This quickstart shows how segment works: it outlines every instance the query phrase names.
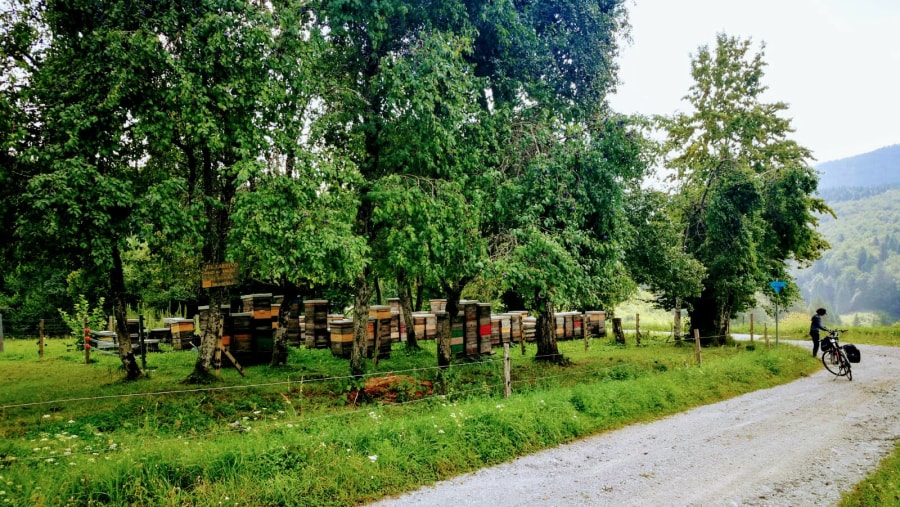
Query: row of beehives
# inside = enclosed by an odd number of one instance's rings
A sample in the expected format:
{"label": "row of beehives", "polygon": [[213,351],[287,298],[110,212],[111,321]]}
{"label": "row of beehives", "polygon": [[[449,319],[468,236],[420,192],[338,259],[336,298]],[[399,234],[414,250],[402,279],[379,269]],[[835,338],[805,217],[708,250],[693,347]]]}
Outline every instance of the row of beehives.
{"label": "row of beehives", "polygon": [[[534,340],[536,318],[523,311],[513,311],[500,314],[493,314],[489,303],[461,299],[458,314],[449,324],[451,353],[460,356],[471,356],[490,353],[492,348],[507,343],[529,342]],[[328,347],[335,356],[350,357],[353,340],[353,321],[342,314],[331,313],[328,300],[297,300],[287,310],[285,337],[291,346],[323,349]],[[241,297],[243,312],[232,312],[230,308],[223,308],[223,345],[236,355],[262,355],[261,360],[272,351],[273,330],[277,329],[281,298],[269,294],[252,294]],[[389,356],[392,343],[406,340],[407,330],[398,298],[391,298],[388,305],[370,305],[367,327],[367,356],[373,357],[377,348],[380,358]],[[556,313],[556,335],[559,340],[576,339],[588,336],[605,336],[605,312],[601,311]],[[446,300],[433,298],[430,302],[430,312],[413,312],[412,319],[417,340],[432,340],[436,338],[441,319],[450,319],[445,311]],[[208,307],[200,307],[200,327],[206,326]]]}
{"label": "row of beehives", "polygon": [[[523,339],[527,342],[534,340],[536,318],[523,311],[515,311],[498,314],[491,313],[491,304],[469,300],[460,300],[458,316],[448,323],[451,353],[460,356],[472,356],[490,353],[492,348],[508,343],[518,343]],[[349,357],[353,342],[353,320],[344,318],[343,314],[330,314],[327,300],[304,301],[304,315],[288,320],[288,341],[295,346],[304,345],[309,348],[330,348],[334,356]],[[367,353],[371,358],[377,347],[382,357],[390,354],[390,344],[406,340],[407,328],[398,299],[391,298],[388,305],[370,305],[367,327]],[[561,340],[581,338],[585,336],[606,336],[605,311],[590,311],[585,313],[575,312],[556,312],[556,336]],[[412,319],[417,340],[435,340],[443,319],[450,319],[445,310],[447,300],[435,299],[430,301],[431,312],[413,312]]]}

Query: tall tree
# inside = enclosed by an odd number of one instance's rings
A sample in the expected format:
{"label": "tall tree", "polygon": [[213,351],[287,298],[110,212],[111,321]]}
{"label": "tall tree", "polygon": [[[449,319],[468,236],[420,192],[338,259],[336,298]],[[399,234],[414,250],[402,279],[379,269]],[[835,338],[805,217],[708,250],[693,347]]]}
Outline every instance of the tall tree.
{"label": "tall tree", "polygon": [[571,124],[562,127],[551,122],[531,124],[543,128],[532,130],[519,148],[524,165],[516,169],[517,176],[506,179],[498,199],[505,214],[503,218],[506,242],[496,242],[494,267],[504,289],[516,291],[538,316],[536,339],[538,347],[537,359],[564,363],[555,342],[555,310],[561,306],[573,308],[609,307],[623,299],[635,287],[624,267],[623,244],[627,238],[628,226],[623,210],[626,189],[637,184],[645,167],[639,139],[624,122],[600,119],[583,125]]}
{"label": "tall tree", "polygon": [[21,216],[19,231],[31,232],[31,238],[50,236],[56,242],[47,249],[79,260],[87,273],[104,276],[115,316],[120,355],[127,378],[136,378],[141,374],[134,357],[127,325],[126,309],[130,299],[126,289],[123,259],[127,239],[140,227],[138,211],[144,202],[138,196],[147,189],[148,178],[141,168],[141,160],[146,156],[144,124],[138,120],[141,89],[148,78],[148,59],[152,60],[152,48],[157,42],[153,35],[142,29],[141,20],[127,11],[92,2],[50,2],[37,5],[35,12],[46,29],[45,51],[30,59],[32,76],[28,99],[36,112],[41,139],[22,150],[23,157],[39,162],[40,167],[28,181],[25,196],[30,205]]}
{"label": "tall tree", "polygon": [[818,258],[828,245],[816,230],[816,213],[831,212],[822,200],[813,196],[817,186],[817,175],[810,165],[811,153],[791,139],[791,121],[780,116],[788,107],[783,102],[763,103],[764,46],[754,53],[752,41],[719,34],[714,48],[702,46],[692,60],[693,85],[685,98],[694,111],[675,115],[664,123],[668,131],[669,166],[676,170],[680,219],[683,225],[685,251],[702,263],[706,271],[701,295],[686,298],[691,324],[703,337],[722,342],[730,317],[754,304],[754,294],[772,280],[788,280],[787,263],[792,260],[802,265]]}
{"label": "tall tree", "polygon": [[[355,188],[358,198],[354,232],[371,249],[377,242],[379,227],[374,218],[378,203],[375,191],[381,179],[394,174],[422,174],[427,167],[430,178],[441,166],[433,167],[451,144],[447,136],[453,132],[452,121],[445,118],[458,116],[454,84],[448,77],[464,75],[460,53],[465,47],[464,14],[458,2],[411,2],[399,0],[372,3],[323,0],[316,3],[316,18],[322,23],[317,35],[331,47],[325,54],[321,74],[327,82],[323,103],[327,111],[321,123],[323,138],[332,150],[355,163],[361,177]],[[373,291],[374,267],[371,257],[355,278],[354,346],[351,353],[350,368],[354,376],[364,373],[367,315]],[[420,132],[435,135],[426,143],[411,144],[400,133],[414,134]],[[419,85],[432,88],[432,94],[407,95],[406,91]],[[428,130],[411,130],[408,125],[414,120],[417,127]]]}

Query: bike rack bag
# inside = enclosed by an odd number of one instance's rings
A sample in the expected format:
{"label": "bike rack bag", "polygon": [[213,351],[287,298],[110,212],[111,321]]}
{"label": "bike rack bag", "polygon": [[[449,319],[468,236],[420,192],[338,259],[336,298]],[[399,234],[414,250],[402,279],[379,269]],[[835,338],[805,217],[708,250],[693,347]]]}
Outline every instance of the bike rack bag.
{"label": "bike rack bag", "polygon": [[846,344],[842,347],[848,359],[852,363],[859,363],[861,359],[861,355],[859,349],[855,345],[851,344]]}

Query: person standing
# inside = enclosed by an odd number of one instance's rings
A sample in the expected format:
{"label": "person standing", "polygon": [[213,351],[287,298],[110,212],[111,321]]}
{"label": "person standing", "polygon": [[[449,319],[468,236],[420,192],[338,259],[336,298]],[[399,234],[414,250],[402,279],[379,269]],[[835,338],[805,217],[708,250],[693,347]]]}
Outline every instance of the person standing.
{"label": "person standing", "polygon": [[819,349],[820,337],[819,330],[828,332],[831,331],[822,325],[822,317],[826,315],[827,312],[825,308],[818,308],[811,319],[811,324],[809,333],[813,342],[813,349],[812,353],[815,357]]}

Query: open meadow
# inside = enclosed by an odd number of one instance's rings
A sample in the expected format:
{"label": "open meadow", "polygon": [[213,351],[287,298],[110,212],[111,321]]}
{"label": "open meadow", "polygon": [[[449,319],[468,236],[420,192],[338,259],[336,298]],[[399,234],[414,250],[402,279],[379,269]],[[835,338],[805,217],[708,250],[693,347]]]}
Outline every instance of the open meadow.
{"label": "open meadow", "polygon": [[0,412],[0,477],[5,505],[356,505],[596,433],[657,418],[762,388],[789,382],[821,367],[804,349],[788,346],[768,348],[758,342],[702,349],[702,365],[698,365],[692,344],[675,344],[668,336],[645,334],[640,345],[618,345],[608,338],[592,338],[586,351],[584,341],[560,341],[560,350],[572,364],[556,366],[534,362],[534,345],[510,350],[512,396],[504,398],[503,349],[479,361],[457,362],[441,374],[437,368],[434,342],[423,341],[421,351],[407,352],[403,343],[395,343],[390,357],[371,367],[364,384],[387,386],[379,391],[371,389],[371,402],[353,403],[363,385],[349,376],[347,363],[325,350],[291,349],[287,367],[249,366],[245,378],[232,368],[223,368],[220,381],[204,386],[182,384],[196,357],[190,352],[148,353],[145,379],[125,383],[116,356],[94,353],[86,366],[83,352],[68,351],[64,340],[50,340],[41,359],[34,340],[6,340],[6,351],[0,355]]}

